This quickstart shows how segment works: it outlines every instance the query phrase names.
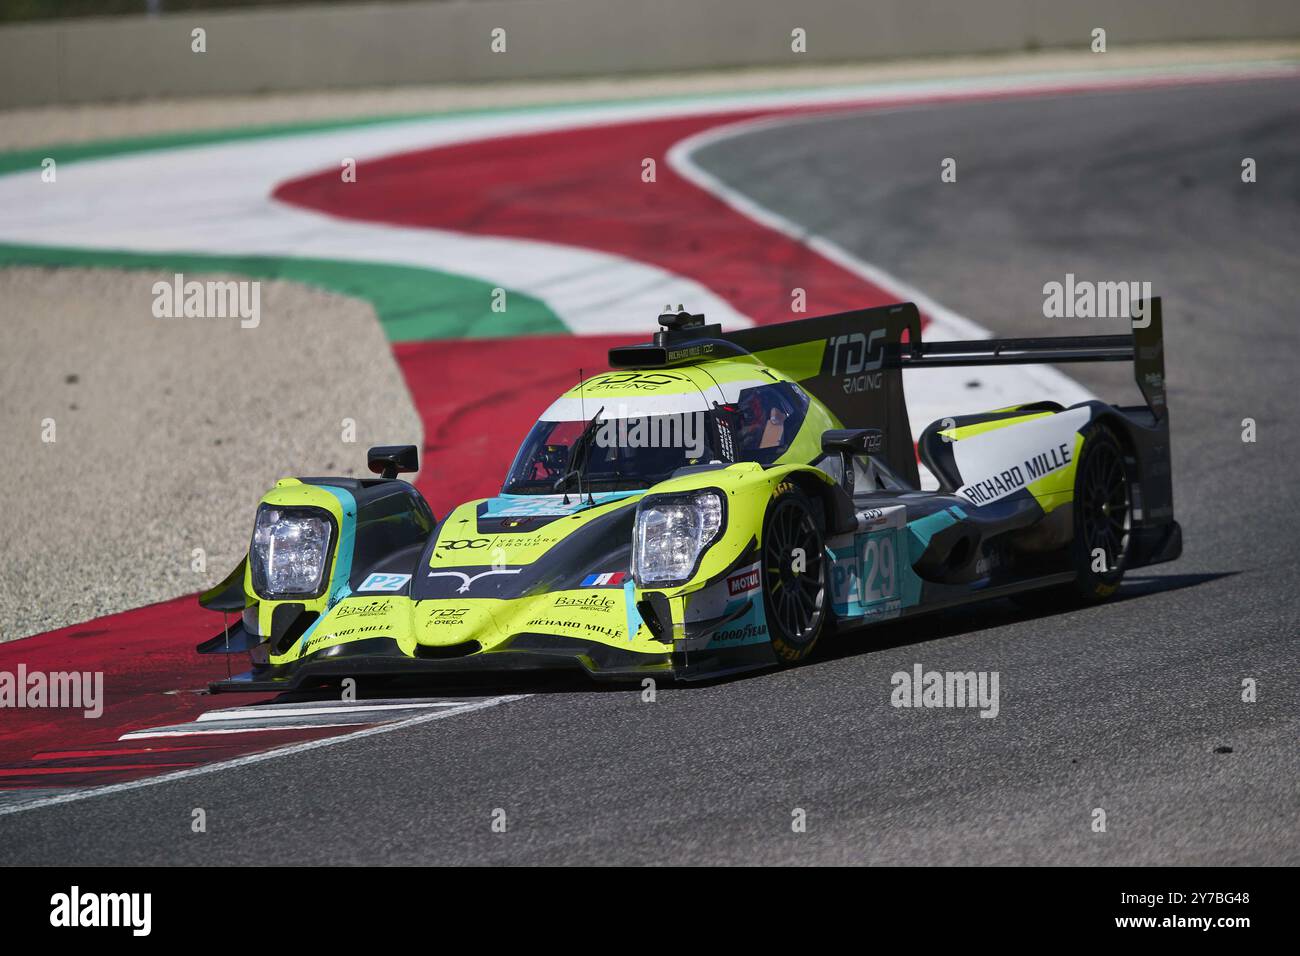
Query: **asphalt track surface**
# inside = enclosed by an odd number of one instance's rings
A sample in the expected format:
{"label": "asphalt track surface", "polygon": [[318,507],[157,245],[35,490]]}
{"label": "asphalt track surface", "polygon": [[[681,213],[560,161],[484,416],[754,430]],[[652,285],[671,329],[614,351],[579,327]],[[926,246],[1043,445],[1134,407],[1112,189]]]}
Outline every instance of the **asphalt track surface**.
{"label": "asphalt track surface", "polygon": [[[1037,615],[1000,602],[835,640],[810,665],[702,686],[661,688],[653,704],[632,690],[604,690],[569,681],[457,687],[458,696],[530,693],[525,699],[229,769],[0,817],[0,860],[33,863],[1050,863],[1300,863],[1297,653],[1298,588],[1294,491],[1297,251],[1300,241],[1300,81],[1279,80],[931,106],[792,122],[704,148],[695,161],[750,197],[897,275],[999,334],[1105,331],[1101,323],[1041,318],[1042,284],[1072,272],[1081,278],[1149,280],[1164,300],[1177,514],[1187,543],[1181,561],[1134,574],[1110,606]],[[994,720],[970,711],[891,708],[891,674],[924,669],[999,671],[1002,709]],[[1080,371],[1070,371],[1107,398],[1129,398],[1119,367]],[[958,183],[939,183],[939,159],[958,159]],[[1240,183],[1241,158],[1258,160],[1259,182]],[[1240,701],[1242,679],[1258,681],[1258,703]],[[1258,442],[1240,441],[1244,417],[1258,422]],[[192,810],[205,809],[209,832],[191,833]],[[807,832],[791,832],[795,808],[806,811]],[[1106,833],[1092,832],[1095,808],[1106,810]],[[496,810],[505,811],[506,832],[493,831]]]}

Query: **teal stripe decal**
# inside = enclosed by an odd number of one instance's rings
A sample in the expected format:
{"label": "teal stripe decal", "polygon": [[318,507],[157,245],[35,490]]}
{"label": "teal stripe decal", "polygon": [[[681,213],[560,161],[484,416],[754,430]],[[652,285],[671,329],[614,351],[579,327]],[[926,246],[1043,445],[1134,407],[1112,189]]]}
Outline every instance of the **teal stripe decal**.
{"label": "teal stripe decal", "polygon": [[635,604],[635,584],[630,574],[624,585],[625,606],[628,632],[628,641],[633,642],[642,622],[642,618]]}

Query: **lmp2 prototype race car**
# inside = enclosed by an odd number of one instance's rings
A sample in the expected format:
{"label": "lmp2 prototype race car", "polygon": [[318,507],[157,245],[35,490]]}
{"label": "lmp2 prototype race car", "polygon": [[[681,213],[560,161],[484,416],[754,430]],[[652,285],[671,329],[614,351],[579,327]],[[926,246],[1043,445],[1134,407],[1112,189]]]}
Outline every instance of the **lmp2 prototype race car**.
{"label": "lmp2 prototype race car", "polygon": [[[498,496],[464,503],[438,522],[418,490],[397,476],[417,470],[415,446],[378,447],[368,454],[375,479],[284,478],[261,499],[246,560],[200,601],[237,622],[198,647],[204,653],[249,652],[253,670],[213,685],[213,690],[284,690],[370,676],[573,667],[598,679],[707,678],[751,668],[801,662],[826,634],[995,597],[1045,593],[1063,601],[1101,601],[1114,594],[1126,570],[1179,557],[1182,533],[1173,513],[1160,301],[1141,306],[1131,334],[923,343],[919,310],[906,303],[724,333],[699,315],[667,311],[652,342],[610,349],[610,371],[585,380],[546,409],[523,441]],[[914,446],[902,385],[902,371],[945,367],[1131,360],[1145,405],[1035,403],[944,419],[927,426]],[[939,486],[921,490],[917,456]]]}

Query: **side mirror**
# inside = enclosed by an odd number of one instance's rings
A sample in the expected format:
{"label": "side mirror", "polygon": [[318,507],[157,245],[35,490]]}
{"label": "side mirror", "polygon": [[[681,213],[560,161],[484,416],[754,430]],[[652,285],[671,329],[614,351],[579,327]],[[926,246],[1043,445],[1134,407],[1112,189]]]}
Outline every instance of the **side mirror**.
{"label": "side mirror", "polygon": [[852,460],[855,455],[880,453],[884,446],[884,431],[875,427],[864,429],[836,429],[823,432],[821,442],[823,452],[828,455],[839,455],[842,466],[841,486],[850,497],[854,494],[854,474]]}
{"label": "side mirror", "polygon": [[395,479],[399,473],[413,473],[418,471],[418,448],[413,445],[404,445],[400,446],[375,446],[368,450],[368,466],[371,471],[386,479]]}

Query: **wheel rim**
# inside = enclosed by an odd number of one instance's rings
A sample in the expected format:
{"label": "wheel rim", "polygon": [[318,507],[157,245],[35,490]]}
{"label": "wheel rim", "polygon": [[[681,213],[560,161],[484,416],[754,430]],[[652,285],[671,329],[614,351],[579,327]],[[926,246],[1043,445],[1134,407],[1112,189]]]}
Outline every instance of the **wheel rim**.
{"label": "wheel rim", "polygon": [[[770,610],[786,636],[796,643],[805,643],[815,636],[824,612],[823,555],[816,527],[808,511],[793,502],[781,502],[773,513],[769,523],[764,551],[765,581]],[[802,548],[805,558],[803,571],[793,568],[796,548]]]}
{"label": "wheel rim", "polygon": [[1098,548],[1102,549],[1106,563],[1106,575],[1121,571],[1127,552],[1131,527],[1131,512],[1128,482],[1123,458],[1117,449],[1108,444],[1099,444],[1087,458],[1083,489],[1082,527],[1090,563]]}

